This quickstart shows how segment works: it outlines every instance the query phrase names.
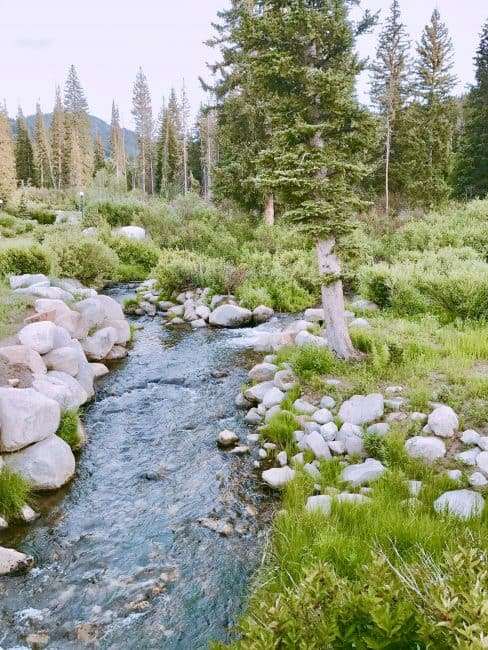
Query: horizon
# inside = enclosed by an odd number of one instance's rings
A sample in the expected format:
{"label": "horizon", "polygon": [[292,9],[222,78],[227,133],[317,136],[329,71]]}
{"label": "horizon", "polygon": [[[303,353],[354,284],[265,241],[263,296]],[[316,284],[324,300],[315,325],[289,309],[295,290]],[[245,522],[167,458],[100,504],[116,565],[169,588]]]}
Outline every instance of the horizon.
{"label": "horizon", "polygon": [[[139,15],[149,16],[145,22],[130,24],[114,17],[115,2],[109,0],[101,7],[92,0],[85,2],[84,13],[98,16],[90,23],[80,20],[72,8],[54,0],[47,16],[44,8],[30,0],[23,4],[29,12],[29,17],[20,24],[16,22],[17,10],[4,0],[0,0],[5,22],[0,28],[0,53],[3,61],[11,61],[2,74],[4,96],[10,117],[15,117],[19,104],[26,116],[32,115],[39,100],[44,114],[52,111],[56,84],[63,88],[68,65],[75,64],[88,100],[90,114],[110,123],[112,99],[118,104],[124,128],[133,129],[131,110],[132,87],[138,67],[142,67],[147,76],[151,90],[154,118],[158,115],[163,99],[174,86],[178,92],[184,80],[194,116],[206,96],[198,81],[200,76],[210,78],[205,62],[214,60],[218,54],[205,45],[204,41],[212,36],[211,22],[216,20],[217,11],[227,6],[226,0],[208,0],[204,3],[188,0],[175,7],[163,8],[153,0],[141,0]],[[402,15],[414,47],[435,6],[440,10],[443,20],[447,23],[455,48],[454,71],[458,80],[455,93],[460,96],[474,79],[473,61],[482,25],[488,17],[488,10],[482,0],[472,0],[469,12],[454,0],[428,1],[410,0],[402,5]],[[358,40],[358,50],[363,57],[374,57],[379,24],[374,31]],[[360,5],[375,12],[381,10],[381,21],[390,5],[390,0],[366,0]],[[358,83],[358,94],[361,100],[367,102],[368,73],[364,72]]]}

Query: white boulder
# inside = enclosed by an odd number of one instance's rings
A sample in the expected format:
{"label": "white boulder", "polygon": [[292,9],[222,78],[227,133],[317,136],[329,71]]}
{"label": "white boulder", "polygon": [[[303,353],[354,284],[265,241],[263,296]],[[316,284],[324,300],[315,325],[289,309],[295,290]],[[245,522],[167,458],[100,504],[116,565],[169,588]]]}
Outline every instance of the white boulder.
{"label": "white boulder", "polygon": [[356,395],[343,403],[340,408],[339,413],[339,417],[342,421],[358,425],[367,424],[376,420],[382,417],[384,412],[384,399],[382,394],[371,394],[366,396]]}
{"label": "white boulder", "polygon": [[317,459],[330,459],[331,455],[328,444],[321,435],[321,434],[317,432],[313,432],[304,437],[304,444],[306,448],[310,450],[314,454]]}
{"label": "white boulder", "polygon": [[316,322],[324,322],[325,318],[324,310],[321,308],[316,309],[312,308],[306,310],[304,314],[304,318],[308,321],[315,323]]}
{"label": "white boulder", "polygon": [[313,346],[321,348],[329,347],[327,341],[324,337],[314,335],[304,329],[296,335],[295,340],[295,344],[300,347],[307,346]]}
{"label": "white boulder", "polygon": [[282,403],[285,398],[285,393],[284,393],[276,387],[273,387],[264,395],[262,403],[265,408],[269,409],[278,405]]}
{"label": "white boulder", "polygon": [[305,507],[308,512],[318,512],[326,515],[330,514],[332,507],[332,497],[327,495],[315,495],[317,496],[312,496],[307,499],[307,502]]}
{"label": "white boulder", "polygon": [[14,290],[28,287],[32,285],[38,284],[44,282],[46,282],[48,287],[50,283],[48,277],[43,274],[22,274],[24,275],[10,276],[9,280],[11,289]]}
{"label": "white boulder", "polygon": [[331,412],[326,408],[322,408],[315,411],[312,416],[313,420],[322,426],[333,421],[333,416]]}
{"label": "white boulder", "polygon": [[112,327],[104,327],[81,341],[82,347],[88,359],[93,361],[97,361],[105,359],[114,346],[118,336],[116,329]]}
{"label": "white boulder", "polygon": [[23,345],[14,345],[0,348],[0,356],[8,361],[9,364],[18,364],[25,365],[34,374],[45,374],[47,371],[45,363],[39,353]]}
{"label": "white boulder", "polygon": [[434,503],[434,509],[440,513],[446,513],[462,519],[469,519],[473,517],[477,517],[481,515],[484,507],[484,499],[479,493],[466,489],[444,492]]}
{"label": "white boulder", "polygon": [[479,453],[476,459],[476,464],[482,473],[486,476],[488,476],[488,451],[484,451],[480,453]]}
{"label": "white boulder", "polygon": [[219,433],[218,438],[218,444],[223,447],[227,447],[234,446],[239,440],[239,438],[235,432],[228,430],[224,430]]}
{"label": "white boulder", "polygon": [[441,439],[431,436],[415,436],[406,441],[405,446],[408,455],[413,458],[421,459],[428,463],[432,463],[446,455],[446,448],[444,443]]}
{"label": "white boulder", "polygon": [[115,233],[120,236],[126,237],[130,239],[134,239],[140,241],[146,239],[146,232],[144,228],[136,226],[124,226],[116,229]]}
{"label": "white boulder", "polygon": [[55,342],[61,343],[60,328],[50,321],[42,321],[29,324],[22,328],[18,333],[18,338],[21,344],[41,354],[46,354],[56,347]]}
{"label": "white boulder", "polygon": [[78,409],[81,405],[88,401],[88,395],[80,383],[72,375],[59,371],[50,371],[47,376],[40,377],[33,382],[33,388],[40,393],[53,400],[57,401],[63,411]]}
{"label": "white boulder", "polygon": [[253,310],[253,321],[257,324],[264,323],[268,321],[272,318],[274,314],[274,310],[272,308],[262,305],[260,305]]}
{"label": "white boulder", "polygon": [[272,381],[277,371],[277,366],[273,364],[267,363],[261,363],[256,365],[249,371],[248,375],[250,380],[259,382],[268,381]]}
{"label": "white boulder", "polygon": [[216,308],[211,314],[209,318],[209,323],[215,326],[222,327],[227,327],[231,328],[235,327],[239,327],[247,325],[252,321],[253,315],[250,310],[231,304],[225,304]]}
{"label": "white boulder", "polygon": [[15,550],[14,549],[6,548],[0,546],[0,576],[10,575],[22,572],[32,567],[34,563],[33,558]]}
{"label": "white boulder", "polygon": [[452,437],[459,427],[459,421],[457,416],[453,409],[448,406],[443,405],[436,408],[428,417],[428,425],[433,433],[441,437],[447,438]]}
{"label": "white boulder", "polygon": [[35,491],[46,491],[58,489],[68,482],[73,476],[75,472],[75,458],[69,445],[56,435],[53,435],[16,453],[9,454],[4,457],[5,463],[9,468],[23,476]]}
{"label": "white boulder", "polygon": [[368,459],[363,463],[349,466],[344,469],[341,476],[342,480],[349,483],[355,487],[368,484],[382,476],[386,469],[382,463],[374,459]]}
{"label": "white boulder", "polygon": [[303,399],[299,398],[294,402],[293,407],[299,414],[307,415],[311,415],[317,411],[317,407],[313,405],[307,401]]}
{"label": "white boulder", "polygon": [[266,393],[274,387],[274,381],[267,381],[265,382],[261,382],[245,390],[244,397],[251,402],[256,403],[261,403]]}
{"label": "white boulder", "polygon": [[288,466],[284,466],[286,467],[274,468],[266,470],[262,473],[262,478],[264,482],[274,489],[278,489],[283,487],[292,480],[294,479],[295,475],[295,471]]}
{"label": "white boulder", "polygon": [[56,348],[44,356],[43,360],[49,370],[52,370],[64,372],[74,377],[79,371],[79,356],[76,350],[71,346],[66,346],[64,347]]}
{"label": "white boulder", "polygon": [[56,432],[60,421],[60,408],[58,403],[38,393],[33,388],[19,389],[1,387],[0,392],[0,450],[7,452],[16,451],[50,436]]}

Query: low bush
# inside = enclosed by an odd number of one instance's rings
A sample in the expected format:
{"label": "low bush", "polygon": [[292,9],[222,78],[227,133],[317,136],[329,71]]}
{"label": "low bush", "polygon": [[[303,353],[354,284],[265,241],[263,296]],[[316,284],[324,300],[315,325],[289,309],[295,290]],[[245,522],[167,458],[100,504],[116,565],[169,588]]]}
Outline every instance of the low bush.
{"label": "low bush", "polygon": [[284,348],[278,352],[278,363],[289,362],[297,376],[305,381],[316,375],[326,375],[336,372],[341,363],[329,349],[312,345],[304,345],[304,346]]}
{"label": "low bush", "polygon": [[112,237],[106,242],[115,252],[122,263],[131,266],[140,268],[147,272],[152,270],[156,265],[159,259],[160,251],[151,241],[141,241],[121,236],[119,237]]}
{"label": "low bush", "polygon": [[30,208],[27,212],[26,217],[33,220],[37,221],[40,225],[50,225],[54,224],[56,220],[56,216],[55,212],[48,210],[40,208]]}
{"label": "low bush", "polygon": [[132,202],[102,201],[88,207],[90,214],[94,212],[106,220],[111,227],[121,227],[131,225],[136,218],[145,210],[144,204],[137,202]]}
{"label": "low bush", "polygon": [[77,230],[70,227],[55,231],[45,237],[44,243],[48,250],[52,251],[55,261],[56,271],[62,277],[76,278],[88,285],[99,285],[115,276],[119,262],[116,253],[104,243],[95,238],[84,236]]}
{"label": "low bush", "polygon": [[79,428],[79,418],[78,411],[72,410],[71,411],[67,411],[62,414],[61,421],[56,434],[58,436],[62,439],[74,450],[78,449],[82,443]]}
{"label": "low bush", "polygon": [[271,417],[269,421],[264,427],[261,432],[264,439],[269,442],[276,444],[283,449],[288,448],[294,444],[293,433],[297,430],[298,424],[295,416],[291,412],[282,410]]}
{"label": "low bush", "polygon": [[17,516],[29,497],[30,493],[30,488],[28,483],[23,477],[4,466],[0,471],[0,515],[8,520]]}
{"label": "low bush", "polygon": [[15,245],[15,244],[0,250],[0,274],[3,276],[13,275],[43,273],[47,275],[51,273],[53,266],[53,256],[45,249],[38,244],[22,245]]}

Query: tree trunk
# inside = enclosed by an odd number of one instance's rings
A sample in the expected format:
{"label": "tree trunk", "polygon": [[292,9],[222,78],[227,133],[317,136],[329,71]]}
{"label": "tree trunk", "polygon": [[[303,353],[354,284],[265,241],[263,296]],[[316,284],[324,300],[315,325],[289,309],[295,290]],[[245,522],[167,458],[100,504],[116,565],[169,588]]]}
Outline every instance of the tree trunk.
{"label": "tree trunk", "polygon": [[338,257],[334,254],[335,240],[330,239],[317,242],[317,253],[319,270],[320,274],[328,276],[335,275],[339,279],[322,285],[322,302],[325,318],[327,340],[330,347],[338,357],[348,360],[361,357],[359,353],[355,350],[349,335],[345,313],[345,309],[342,280],[340,278],[341,267]]}
{"label": "tree trunk", "polygon": [[264,212],[264,221],[266,225],[270,226],[274,226],[274,218],[275,214],[274,205],[274,196],[271,192],[267,197]]}

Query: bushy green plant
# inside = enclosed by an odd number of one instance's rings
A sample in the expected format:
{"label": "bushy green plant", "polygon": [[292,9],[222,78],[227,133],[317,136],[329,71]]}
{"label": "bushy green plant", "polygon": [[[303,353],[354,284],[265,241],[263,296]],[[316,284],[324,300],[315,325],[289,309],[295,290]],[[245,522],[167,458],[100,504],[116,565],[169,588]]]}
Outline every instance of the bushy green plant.
{"label": "bushy green plant", "polygon": [[15,244],[0,250],[0,274],[3,276],[13,275],[43,273],[48,275],[51,273],[53,265],[53,257],[50,252],[37,244],[23,245],[15,245]]}
{"label": "bushy green plant", "polygon": [[267,424],[262,430],[262,436],[268,441],[274,443],[283,449],[292,445],[293,445],[293,433],[297,428],[298,424],[295,416],[289,411],[282,410],[272,416]]}
{"label": "bushy green plant", "polygon": [[282,362],[286,361],[291,363],[293,369],[297,376],[305,380],[307,380],[314,376],[331,374],[336,371],[340,363],[329,349],[312,345],[304,345],[304,346],[285,348],[279,351],[278,356],[278,362]]}
{"label": "bushy green plant", "polygon": [[136,218],[144,211],[144,206],[142,203],[134,202],[102,201],[90,206],[90,210],[96,210],[97,213],[106,220],[111,227],[121,227],[131,225]]}
{"label": "bushy green plant", "polygon": [[123,264],[130,265],[141,268],[145,271],[149,271],[155,267],[159,259],[160,251],[151,241],[145,240],[137,240],[121,236],[119,237],[111,237],[107,243],[116,253],[119,259]]}
{"label": "bushy green plant", "polygon": [[63,412],[61,419],[56,435],[62,439],[73,449],[78,449],[82,442],[79,430],[79,418],[78,411],[74,410]]}
{"label": "bushy green plant", "polygon": [[56,271],[63,277],[77,278],[82,282],[89,285],[98,285],[115,276],[119,262],[116,253],[104,243],[95,238],[84,236],[77,230],[70,227],[59,230],[47,235],[45,239],[45,245],[53,254],[56,266]]}
{"label": "bushy green plant", "polygon": [[30,488],[28,483],[23,477],[4,466],[0,471],[0,515],[8,520],[17,516],[29,497],[30,493]]}
{"label": "bushy green plant", "polygon": [[55,223],[56,218],[56,214],[52,211],[46,209],[40,208],[30,208],[27,213],[27,217],[36,221],[42,225],[51,225]]}

